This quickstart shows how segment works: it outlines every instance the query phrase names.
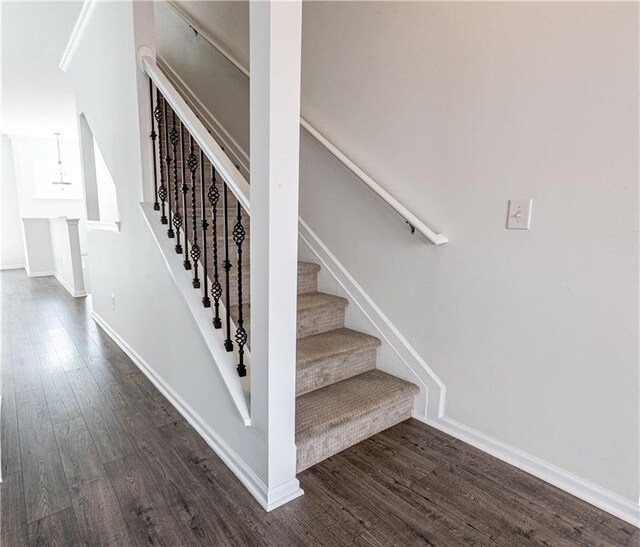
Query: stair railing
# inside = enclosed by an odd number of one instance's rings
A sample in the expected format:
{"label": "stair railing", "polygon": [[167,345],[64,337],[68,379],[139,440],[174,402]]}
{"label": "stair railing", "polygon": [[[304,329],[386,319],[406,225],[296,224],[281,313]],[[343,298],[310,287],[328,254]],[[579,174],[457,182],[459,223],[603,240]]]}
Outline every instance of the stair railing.
{"label": "stair railing", "polygon": [[[380,198],[398,213],[410,227],[412,233],[418,232],[435,245],[441,245],[448,242],[448,238],[443,233],[437,233],[394,197],[327,138],[305,118],[301,116],[300,121],[301,126],[312,136],[329,152]],[[247,78],[251,78],[249,70],[225,48],[207,33],[207,31],[190,18],[174,2],[168,1],[164,3],[179,17],[210,45]]]}
{"label": "stair railing", "polygon": [[158,211],[160,223],[168,225],[167,237],[175,239],[175,252],[184,256],[184,270],[192,270],[192,287],[202,293],[202,306],[212,309],[212,324],[215,329],[224,329],[224,348],[231,353],[237,347],[237,373],[242,377],[247,375],[245,357],[248,334],[244,326],[244,311],[246,289],[242,271],[249,271],[243,261],[247,255],[243,247],[247,233],[245,225],[249,214],[249,185],[149,55],[140,59],[150,80],[152,130],[150,136],[152,143],[154,166],[154,210]]}

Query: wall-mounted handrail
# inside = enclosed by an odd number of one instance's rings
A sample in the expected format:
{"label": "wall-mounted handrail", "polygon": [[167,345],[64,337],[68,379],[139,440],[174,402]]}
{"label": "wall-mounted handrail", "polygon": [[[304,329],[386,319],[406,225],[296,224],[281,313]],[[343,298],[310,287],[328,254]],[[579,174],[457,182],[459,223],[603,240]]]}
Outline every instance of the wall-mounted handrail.
{"label": "wall-mounted handrail", "polygon": [[140,59],[145,71],[189,132],[214,166],[217,172],[227,184],[229,188],[248,214],[250,210],[250,186],[246,180],[223,150],[209,133],[204,125],[196,116],[188,105],[152,58],[147,54]]}
{"label": "wall-mounted handrail", "polygon": [[[329,140],[305,118],[301,116],[300,125],[348,169],[400,215],[410,225],[411,229],[419,232],[435,245],[447,244],[448,240],[444,234],[436,232],[430,228],[413,213],[403,205]],[[238,70],[249,79],[250,73],[247,68],[216,40],[209,35],[199,24],[194,21],[175,4],[169,0],[165,0],[166,5],[208,43],[232,64]]]}

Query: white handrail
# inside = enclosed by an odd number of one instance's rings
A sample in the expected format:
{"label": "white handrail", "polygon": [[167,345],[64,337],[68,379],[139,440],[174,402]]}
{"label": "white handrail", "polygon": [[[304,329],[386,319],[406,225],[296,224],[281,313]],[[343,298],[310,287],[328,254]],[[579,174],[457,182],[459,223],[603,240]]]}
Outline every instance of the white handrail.
{"label": "white handrail", "polygon": [[404,218],[411,228],[417,230],[435,245],[440,245],[448,242],[447,238],[442,234],[436,233],[432,230],[392,196],[332,143],[308,122],[303,118],[300,119],[301,126],[305,129],[341,162],[382,199]]}
{"label": "white handrail", "polygon": [[[309,122],[301,116],[300,125],[331,153],[337,159],[399,214],[403,217],[410,226],[413,232],[415,229],[435,245],[441,245],[447,243],[448,239],[444,234],[435,232],[404,206],[325,137]],[[250,78],[249,70],[200,26],[187,15],[175,4],[170,0],[165,0],[166,5],[182,19],[198,34],[232,64],[236,68],[248,78]]]}
{"label": "white handrail", "polygon": [[249,184],[222,149],[208,132],[205,126],[195,115],[191,109],[162,71],[151,56],[143,55],[140,60],[144,69],[164,98],[182,122],[227,185],[246,211],[250,213],[250,188]]}

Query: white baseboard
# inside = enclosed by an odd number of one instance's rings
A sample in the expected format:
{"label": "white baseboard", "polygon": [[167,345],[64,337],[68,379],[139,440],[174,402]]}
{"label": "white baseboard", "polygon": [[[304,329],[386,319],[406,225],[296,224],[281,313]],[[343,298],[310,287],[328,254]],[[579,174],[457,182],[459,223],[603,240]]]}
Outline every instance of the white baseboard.
{"label": "white baseboard", "polygon": [[52,274],[58,282],[75,298],[87,296],[87,292],[83,290],[81,291],[76,291],[60,276],[56,273]]}
{"label": "white baseboard", "polygon": [[60,276],[54,271],[42,271],[40,272],[27,272],[27,276],[32,278],[52,276],[74,297],[84,297],[88,294],[85,290],[80,291],[76,291]]}
{"label": "white baseboard", "polygon": [[523,451],[484,434],[457,421],[445,416],[434,419],[425,419],[419,416],[413,417],[475,447],[548,483],[585,501],[635,526],[640,527],[640,504],[635,504],[631,501],[571,473]]}
{"label": "white baseboard", "polygon": [[300,487],[297,479],[293,479],[284,484],[269,489],[245,462],[240,457],[173,389],[143,358],[94,311],[90,315],[96,322],[110,337],[131,359],[139,369],[170,402],[231,470],[264,509],[270,511],[302,495],[303,491]]}
{"label": "white baseboard", "polygon": [[305,222],[299,217],[299,235],[327,271],[340,285],[350,301],[358,307],[376,331],[379,336],[392,350],[402,362],[409,373],[408,377],[419,383],[426,392],[426,405],[419,410],[419,415],[425,418],[436,418],[442,415],[444,411],[445,387],[435,373],[382,311],[335,256]]}
{"label": "white baseboard", "polygon": [[25,268],[25,264],[23,263],[21,264],[9,264],[0,266],[0,271],[5,270],[23,269]]}
{"label": "white baseboard", "polygon": [[55,272],[53,271],[41,271],[39,272],[27,271],[27,276],[30,277],[38,277],[55,276]]}

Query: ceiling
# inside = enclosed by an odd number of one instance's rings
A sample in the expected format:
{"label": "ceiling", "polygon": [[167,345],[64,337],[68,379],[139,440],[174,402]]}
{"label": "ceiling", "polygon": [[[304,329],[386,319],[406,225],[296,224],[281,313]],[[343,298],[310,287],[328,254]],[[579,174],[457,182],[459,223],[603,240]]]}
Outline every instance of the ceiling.
{"label": "ceiling", "polygon": [[2,134],[52,137],[54,132],[61,132],[65,139],[77,139],[75,100],[71,85],[66,75],[57,67],[82,6],[82,1],[54,1],[36,2],[3,0],[1,9],[2,27],[1,42],[2,86],[2,114],[0,130]]}

